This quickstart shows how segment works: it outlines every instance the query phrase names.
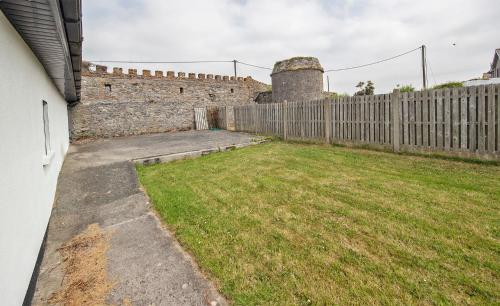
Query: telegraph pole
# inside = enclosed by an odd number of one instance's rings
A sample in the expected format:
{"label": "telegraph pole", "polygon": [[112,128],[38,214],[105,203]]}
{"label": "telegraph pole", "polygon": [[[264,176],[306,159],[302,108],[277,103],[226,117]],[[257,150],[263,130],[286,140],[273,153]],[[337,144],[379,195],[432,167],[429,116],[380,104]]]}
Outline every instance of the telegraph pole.
{"label": "telegraph pole", "polygon": [[421,52],[422,68],[423,86],[423,90],[427,89],[427,79],[426,60],[426,46],[424,45],[421,46]]}
{"label": "telegraph pole", "polygon": [[330,92],[330,84],[329,77],[327,74],[327,92]]}
{"label": "telegraph pole", "polygon": [[233,60],[234,68],[234,76],[236,79],[237,75],[237,60]]}

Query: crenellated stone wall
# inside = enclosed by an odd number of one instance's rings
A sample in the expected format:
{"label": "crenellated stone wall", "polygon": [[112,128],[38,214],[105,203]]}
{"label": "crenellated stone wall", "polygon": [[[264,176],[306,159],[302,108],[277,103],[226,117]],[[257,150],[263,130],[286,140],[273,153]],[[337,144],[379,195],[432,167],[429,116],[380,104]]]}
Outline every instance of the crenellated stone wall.
{"label": "crenellated stone wall", "polygon": [[113,68],[112,72],[107,72],[107,67],[97,65],[94,71],[89,70],[89,64],[85,63],[82,72],[82,81],[81,102],[70,108],[70,128],[72,140],[133,135],[189,129],[194,128],[194,117],[193,108],[209,106],[227,106],[242,105],[252,103],[259,92],[266,90],[268,85],[254,80],[250,77],[244,78],[199,73],[199,74],[179,72],[167,71],[166,75],[161,71],[143,70],[141,75],[137,74],[137,69],[129,69],[126,75],[121,68]]}

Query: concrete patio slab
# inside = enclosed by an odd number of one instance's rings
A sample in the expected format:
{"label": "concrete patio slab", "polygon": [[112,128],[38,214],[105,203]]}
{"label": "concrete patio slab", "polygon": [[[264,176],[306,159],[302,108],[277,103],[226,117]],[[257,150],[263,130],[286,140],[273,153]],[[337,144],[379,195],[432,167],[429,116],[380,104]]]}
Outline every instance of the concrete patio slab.
{"label": "concrete patio slab", "polygon": [[92,143],[72,146],[66,160],[59,178],[57,196],[48,229],[46,248],[36,286],[33,305],[48,305],[50,297],[64,285],[64,264],[58,249],[65,243],[86,229],[88,225],[96,223],[104,230],[110,233],[109,247],[106,254],[108,277],[115,283],[107,299],[110,304],[121,304],[127,301],[134,305],[223,305],[228,304],[217,291],[215,286],[202,275],[191,257],[182,249],[174,238],[164,227],[150,208],[148,199],[139,186],[134,166],[132,160],[156,156],[165,156],[192,151],[201,151],[218,147],[239,146],[252,143],[252,135],[223,131],[189,131],[103,140]]}

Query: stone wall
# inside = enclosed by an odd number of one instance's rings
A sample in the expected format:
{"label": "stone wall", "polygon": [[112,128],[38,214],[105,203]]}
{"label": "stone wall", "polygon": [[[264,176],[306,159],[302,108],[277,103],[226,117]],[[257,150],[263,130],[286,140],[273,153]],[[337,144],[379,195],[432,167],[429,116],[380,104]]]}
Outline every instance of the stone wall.
{"label": "stone wall", "polygon": [[267,92],[262,92],[258,93],[257,97],[255,98],[255,102],[258,104],[262,104],[273,103],[272,98],[272,91],[265,91]]}
{"label": "stone wall", "polygon": [[267,88],[266,84],[256,81],[249,77],[245,78],[189,73],[187,77],[182,71],[176,74],[169,70],[165,76],[162,71],[157,71],[153,74],[148,70],[143,70],[142,75],[138,75],[136,69],[129,69],[128,74],[124,74],[121,68],[113,68],[113,73],[108,73],[106,67],[97,65],[95,71],[89,71],[86,64],[82,74],[82,92],[81,102],[70,108],[70,128],[72,141],[78,139],[122,136],[190,129],[194,128],[194,117],[193,108],[209,106],[231,106],[252,103],[259,92],[263,91]]}

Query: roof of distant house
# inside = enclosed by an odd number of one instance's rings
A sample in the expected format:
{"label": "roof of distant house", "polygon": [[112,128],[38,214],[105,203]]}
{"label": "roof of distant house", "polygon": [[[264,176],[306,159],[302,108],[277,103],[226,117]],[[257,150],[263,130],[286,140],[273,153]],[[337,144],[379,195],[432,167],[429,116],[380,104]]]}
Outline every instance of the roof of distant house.
{"label": "roof of distant house", "polygon": [[500,56],[500,48],[497,48],[495,51],[495,53],[491,69],[495,69],[496,66],[499,58]]}
{"label": "roof of distant house", "polygon": [[25,0],[0,0],[0,8],[40,61],[58,89],[69,103],[78,101],[80,97],[81,79],[82,23],[81,0],[39,0],[35,1]]}

